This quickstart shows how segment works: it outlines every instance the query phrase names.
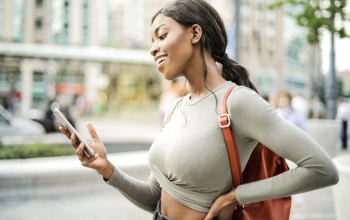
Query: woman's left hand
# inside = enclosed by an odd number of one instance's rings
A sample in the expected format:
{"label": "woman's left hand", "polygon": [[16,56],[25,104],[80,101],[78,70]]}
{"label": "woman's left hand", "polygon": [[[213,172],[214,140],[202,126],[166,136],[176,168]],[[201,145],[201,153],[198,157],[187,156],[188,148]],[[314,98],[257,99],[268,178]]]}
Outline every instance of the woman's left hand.
{"label": "woman's left hand", "polygon": [[209,211],[205,219],[203,220],[211,220],[215,218],[215,219],[220,220],[231,220],[233,215],[234,209],[237,203],[237,200],[235,194],[236,189],[235,189],[230,192],[226,194],[219,196],[215,201]]}

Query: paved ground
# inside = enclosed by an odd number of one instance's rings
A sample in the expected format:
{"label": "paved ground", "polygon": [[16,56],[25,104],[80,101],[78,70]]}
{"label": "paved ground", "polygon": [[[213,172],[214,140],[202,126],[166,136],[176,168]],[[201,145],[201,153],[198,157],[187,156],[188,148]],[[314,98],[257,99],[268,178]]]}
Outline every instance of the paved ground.
{"label": "paved ground", "polygon": [[[133,219],[142,220],[150,220],[152,215],[138,208],[125,199],[118,191],[109,186],[106,186],[110,188],[98,193],[92,193],[87,195],[73,196],[66,196],[32,200],[24,200],[0,201],[0,220],[20,220],[24,219],[28,220],[55,219],[76,220],[80,219],[89,220],[129,220]],[[296,200],[293,196],[293,204],[291,216],[291,220],[303,219],[304,220],[335,220],[333,200],[330,188],[327,188],[303,194],[304,202],[299,207]],[[106,187],[102,181],[100,187]]]}
{"label": "paved ground", "polygon": [[134,206],[129,202],[117,191],[112,188],[110,191],[101,193],[75,197],[60,197],[48,199],[43,199],[24,201],[8,201],[0,203],[0,219],[3,220],[60,220],[77,220],[81,219],[88,220],[143,220],[148,220],[152,219],[152,215]]}
{"label": "paved ground", "polygon": [[[68,184],[55,186],[53,190],[38,187],[44,192],[37,196],[21,197],[17,196],[7,197],[0,199],[0,220],[13,220],[60,219],[71,220],[84,219],[129,220],[131,219],[148,220],[152,219],[150,214],[136,207],[127,200],[114,188],[104,183],[98,174],[92,171],[92,178],[83,183],[79,181]],[[331,187],[326,188],[298,195],[293,196],[292,203],[291,220],[335,220],[335,213]],[[81,171],[88,171],[76,161],[75,155],[63,158],[61,163],[58,158],[52,159],[44,163],[41,162],[43,171],[50,169],[50,174],[58,172],[47,167],[47,166],[64,163],[66,167],[61,167],[61,170],[82,169]],[[113,163],[119,167],[118,163],[123,164],[135,164],[137,163],[146,164],[147,160],[143,158],[147,155],[147,151],[142,152],[128,153],[129,158],[120,156],[120,153],[112,154],[110,158]],[[129,174],[141,180],[146,180],[150,170],[134,169],[137,173]],[[37,165],[27,163],[26,172],[39,172],[31,169]],[[7,171],[0,167],[2,173]],[[79,174],[80,170],[75,170]],[[81,179],[77,176],[75,179]],[[29,196],[32,193],[28,192]]]}

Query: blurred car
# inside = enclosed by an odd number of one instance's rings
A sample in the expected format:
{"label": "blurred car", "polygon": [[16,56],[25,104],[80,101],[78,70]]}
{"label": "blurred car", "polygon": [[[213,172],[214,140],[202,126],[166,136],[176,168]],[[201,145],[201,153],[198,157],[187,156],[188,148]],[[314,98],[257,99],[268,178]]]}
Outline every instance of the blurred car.
{"label": "blurred car", "polygon": [[57,102],[51,101],[50,100],[47,104],[46,109],[45,107],[44,112],[40,112],[39,110],[31,110],[29,115],[28,116],[30,119],[41,124],[45,129],[46,133],[59,131],[59,128],[60,124],[53,112],[54,108],[59,108],[62,113],[71,124],[74,128],[75,126],[75,121],[71,115],[72,115],[69,108],[60,106]]}
{"label": "blurred car", "polygon": [[10,136],[31,135],[38,135],[46,133],[44,127],[40,124],[31,120],[14,117],[4,108],[0,105],[0,137]]}

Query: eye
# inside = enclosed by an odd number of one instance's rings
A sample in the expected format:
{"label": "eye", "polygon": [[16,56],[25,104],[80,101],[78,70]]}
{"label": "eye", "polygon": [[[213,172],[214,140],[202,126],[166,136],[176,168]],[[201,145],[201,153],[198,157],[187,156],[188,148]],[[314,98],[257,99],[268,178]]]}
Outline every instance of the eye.
{"label": "eye", "polygon": [[160,40],[163,40],[167,34],[167,33],[164,34],[159,37]]}

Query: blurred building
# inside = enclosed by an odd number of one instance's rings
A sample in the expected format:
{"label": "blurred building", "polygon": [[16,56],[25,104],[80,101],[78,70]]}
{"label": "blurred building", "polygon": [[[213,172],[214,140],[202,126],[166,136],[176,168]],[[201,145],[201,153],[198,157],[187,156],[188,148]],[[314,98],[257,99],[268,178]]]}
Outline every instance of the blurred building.
{"label": "blurred building", "polygon": [[344,96],[345,96],[349,97],[350,95],[350,70],[343,70],[345,71],[341,71],[337,73],[338,80],[340,80],[342,85],[341,84],[342,90],[343,91],[341,91],[343,95]]}
{"label": "blurred building", "polygon": [[268,9],[268,6],[274,3],[274,0],[258,0],[254,1],[246,0],[242,0],[240,13],[240,61],[250,72],[252,80],[256,85],[261,95],[268,96],[272,93],[283,90],[295,94],[300,94],[308,98],[311,92],[310,79],[310,74],[307,57],[309,52],[308,46],[306,42],[306,34],[305,30],[297,26],[294,20],[284,14],[283,9]]}
{"label": "blurred building", "polygon": [[[317,59],[321,54],[319,48],[310,48],[306,41],[307,30],[297,26],[293,19],[284,14],[283,9],[268,9],[269,5],[273,4],[276,0],[240,0],[239,33],[239,62],[249,70],[251,79],[255,84],[261,95],[267,96],[274,92],[284,90],[289,92],[293,95],[300,94],[307,98],[311,97],[311,88],[312,80],[317,79],[316,73],[319,69],[321,60]],[[236,29],[235,24],[235,11],[236,1],[230,0],[206,0],[219,12],[223,19],[225,24],[229,40],[227,50],[229,56],[235,59],[235,33]],[[312,64],[309,57],[316,58]]]}
{"label": "blurred building", "polygon": [[[47,101],[59,95],[75,97],[82,96],[93,106],[102,106],[113,110],[123,105],[138,105],[148,103],[159,98],[162,76],[158,72],[149,51],[151,47],[150,22],[152,17],[168,0],[0,0],[0,100],[10,96],[19,102],[19,113],[25,114],[31,108],[41,109]],[[309,93],[309,83],[305,52],[306,45],[303,36],[296,26],[290,26],[291,22],[287,22],[282,10],[269,10],[265,7],[274,0],[242,0],[240,14],[240,62],[250,71],[252,80],[256,83],[261,94],[266,95],[279,90],[287,90],[293,93],[300,93],[308,97]],[[226,25],[229,39],[228,52],[232,51],[235,42],[234,11],[234,0],[208,0],[220,13]]]}
{"label": "blurred building", "polygon": [[[48,100],[60,96],[64,96],[59,100],[74,101],[75,96],[84,96],[87,103],[91,103],[92,106],[105,106],[113,109],[125,103],[137,105],[158,99],[160,94],[161,75],[156,71],[156,66],[148,51],[150,47],[151,37],[147,38],[147,44],[144,37],[150,33],[150,11],[156,12],[154,1],[146,1],[134,0],[126,1],[94,0],[0,0],[0,104],[2,99],[14,98],[20,103],[17,113],[24,115],[31,108],[39,109],[44,107]],[[160,1],[155,1],[161,6]]]}

